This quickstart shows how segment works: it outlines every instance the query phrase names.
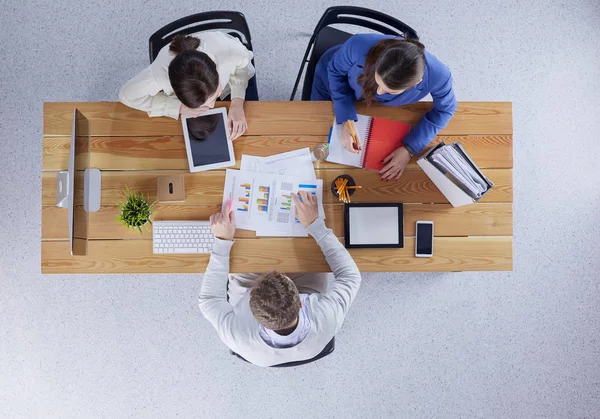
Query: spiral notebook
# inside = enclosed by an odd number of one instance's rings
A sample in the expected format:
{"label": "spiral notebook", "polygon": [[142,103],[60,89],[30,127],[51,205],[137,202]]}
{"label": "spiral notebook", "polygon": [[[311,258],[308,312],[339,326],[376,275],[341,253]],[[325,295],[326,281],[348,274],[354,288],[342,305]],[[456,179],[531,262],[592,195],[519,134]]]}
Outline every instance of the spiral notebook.
{"label": "spiral notebook", "polygon": [[352,153],[346,150],[340,139],[342,131],[342,125],[334,124],[330,132],[329,141],[329,154],[326,160],[330,162],[353,166],[370,170],[378,171],[383,168],[382,160],[395,150],[403,145],[403,140],[410,128],[409,124],[404,123],[381,118],[358,115],[358,119],[356,125],[362,148],[359,154]]}

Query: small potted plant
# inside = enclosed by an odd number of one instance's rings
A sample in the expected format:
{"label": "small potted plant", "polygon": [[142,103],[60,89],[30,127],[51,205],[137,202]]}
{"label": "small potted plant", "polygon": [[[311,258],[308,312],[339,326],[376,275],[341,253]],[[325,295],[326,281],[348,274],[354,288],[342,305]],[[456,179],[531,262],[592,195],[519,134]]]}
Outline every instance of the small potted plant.
{"label": "small potted plant", "polygon": [[142,228],[147,231],[147,223],[152,224],[150,218],[153,213],[153,208],[156,203],[149,204],[147,200],[142,193],[136,192],[127,187],[124,190],[124,192],[126,201],[119,204],[120,206],[120,214],[118,221],[128,228],[137,228],[141,234],[143,233]]}

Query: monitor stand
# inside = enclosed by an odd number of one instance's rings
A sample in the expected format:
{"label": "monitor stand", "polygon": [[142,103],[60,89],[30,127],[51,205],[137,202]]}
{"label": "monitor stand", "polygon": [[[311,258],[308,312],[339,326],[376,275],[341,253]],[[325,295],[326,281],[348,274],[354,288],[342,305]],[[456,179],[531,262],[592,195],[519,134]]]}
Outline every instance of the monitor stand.
{"label": "monitor stand", "polygon": [[69,175],[68,171],[61,171],[57,173],[56,194],[56,206],[64,208],[67,208],[68,204]]}
{"label": "monitor stand", "polygon": [[[100,209],[101,197],[101,173],[99,169],[92,168],[94,169],[85,169],[84,174],[84,210],[87,212],[96,212]],[[69,181],[69,175],[68,171],[60,171],[57,175],[56,206],[64,208],[68,207]]]}
{"label": "monitor stand", "polygon": [[84,191],[84,210],[87,212],[96,212],[100,209],[101,199],[101,174],[100,169],[92,168],[90,169],[85,169],[84,176],[84,182],[85,186]]}

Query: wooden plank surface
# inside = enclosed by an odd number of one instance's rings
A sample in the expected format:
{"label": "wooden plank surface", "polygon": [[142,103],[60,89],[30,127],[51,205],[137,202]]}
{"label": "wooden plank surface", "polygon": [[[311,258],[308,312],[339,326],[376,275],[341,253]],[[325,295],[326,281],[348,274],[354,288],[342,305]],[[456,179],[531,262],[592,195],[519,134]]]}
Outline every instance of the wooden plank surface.
{"label": "wooden plank surface", "polygon": [[[45,102],[44,107],[44,136],[70,136],[73,110],[76,106],[91,122],[91,136],[159,136],[182,135],[181,122],[167,117],[149,118],[147,113],[129,108],[119,102],[101,102],[77,103]],[[297,102],[254,102],[246,104],[245,111],[249,127],[246,135],[327,135],[333,119],[332,102]],[[457,110],[447,127],[440,131],[440,135],[512,135],[512,104],[508,102],[459,102]],[[408,123],[414,126],[431,107],[432,102],[420,102],[415,104],[398,107],[388,107],[376,104],[367,107],[364,103],[357,104],[357,111],[363,114],[396,120]],[[220,102],[217,107],[228,106],[228,102]]]}
{"label": "wooden plank surface", "polygon": [[[151,200],[156,200],[156,176],[172,173],[184,174],[186,178],[186,203],[158,204],[156,219],[205,219],[220,208],[225,172],[220,170],[196,174],[189,174],[180,121],[167,118],[148,118],[146,113],[130,109],[119,103],[100,102],[96,103],[44,103],[43,173],[42,178],[42,267],[43,273],[73,273],[204,272],[208,259],[208,255],[152,255],[151,233],[129,232],[116,222],[123,186],[128,186],[148,194]],[[413,160],[399,182],[381,182],[375,173],[323,162],[317,165],[317,175],[324,180],[327,223],[339,238],[343,238],[343,207],[329,191],[329,185],[338,174],[349,173],[364,187],[353,196],[353,202],[405,202],[405,249],[352,249],[351,253],[362,271],[423,271],[512,270],[512,103],[461,102],[454,117],[432,144],[460,141],[496,187],[478,204],[453,209]],[[243,154],[265,156],[324,143],[333,119],[331,102],[256,102],[247,104],[246,113],[249,124],[248,134],[233,143],[238,159]],[[103,169],[102,206],[99,212],[90,214],[89,256],[83,258],[69,256],[67,210],[55,207],[56,170],[66,170],[74,106],[91,120],[91,166]],[[329,270],[320,250],[312,238],[256,238],[253,232],[238,230],[231,260],[232,270],[261,272],[272,269],[290,272]],[[410,106],[394,107],[357,105],[357,112],[410,123],[413,127],[431,107],[431,103],[421,102]],[[433,220],[436,226],[435,257],[428,259],[414,258],[414,224],[417,219]]]}
{"label": "wooden plank surface", "polygon": [[[42,241],[42,273],[204,273],[210,255],[153,255],[151,240],[90,240],[87,257],[69,257],[69,241]],[[512,270],[512,237],[478,238],[441,238],[434,239],[435,256],[431,258],[414,258],[414,239],[406,238],[404,249],[351,249],[350,252],[362,272],[436,271],[455,271]],[[265,272],[273,269],[285,272],[327,272],[329,268],[316,242],[311,238],[297,238],[293,240],[285,239],[239,239],[233,247],[230,260],[232,272]]]}
{"label": "wooden plank surface", "polygon": [[[188,170],[188,163],[183,136],[163,136],[161,137],[92,137],[91,142],[91,166],[103,170]],[[512,136],[438,136],[432,143],[431,147],[441,142],[460,142],[470,156],[482,169],[493,168],[512,168]],[[317,145],[327,142],[327,136],[244,136],[234,142],[234,150],[237,160],[235,168],[239,168],[242,154],[258,156],[268,156],[307,147],[311,149]],[[43,170],[67,170],[68,164],[70,137],[64,136],[46,136],[43,143]],[[318,162],[318,168],[322,169],[327,168],[338,169],[344,166],[326,162]],[[416,157],[409,162],[408,168],[417,168]]]}
{"label": "wooden plank surface", "polygon": [[[512,236],[512,204],[484,204],[486,203],[455,208],[448,204],[404,204],[404,215],[405,236],[415,236],[415,222],[422,219],[435,221],[435,233],[436,237],[453,236]],[[90,214],[89,239],[151,239],[152,235],[151,229],[141,234],[136,230],[128,230],[116,221],[119,215],[119,206],[103,206],[98,212]],[[177,206],[159,205],[155,207],[156,213],[154,220],[206,220],[212,214],[220,210],[220,205],[183,205]],[[42,240],[68,239],[67,210],[53,206],[42,207]],[[344,237],[343,212],[343,205],[325,205],[326,223],[338,237]],[[237,230],[235,238],[255,238],[254,232],[245,230]]]}
{"label": "wooden plank surface", "polygon": [[[398,182],[384,182],[379,179],[377,173],[358,169],[349,169],[345,170],[318,170],[316,175],[324,181],[323,203],[328,204],[340,203],[330,191],[330,186],[336,177],[344,173],[351,175],[362,188],[353,195],[353,202],[394,202],[417,203],[448,203],[446,199],[437,188],[421,170],[406,170]],[[123,188],[126,186],[148,195],[151,202],[156,200],[157,176],[172,173],[185,175],[186,203],[198,205],[219,205],[222,200],[225,171],[214,171],[204,172],[201,176],[187,172],[168,172],[137,171],[135,172],[103,172],[101,199],[102,205],[113,205],[123,200]],[[484,172],[496,186],[479,202],[512,202],[512,169],[489,169]],[[42,206],[55,205],[56,197],[56,172],[42,172]]]}

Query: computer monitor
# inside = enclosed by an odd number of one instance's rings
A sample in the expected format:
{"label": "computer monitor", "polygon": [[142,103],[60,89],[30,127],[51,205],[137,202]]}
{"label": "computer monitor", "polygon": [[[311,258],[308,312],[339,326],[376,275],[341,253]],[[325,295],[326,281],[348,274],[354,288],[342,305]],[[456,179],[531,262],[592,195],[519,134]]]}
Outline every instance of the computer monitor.
{"label": "computer monitor", "polygon": [[90,168],[91,157],[90,148],[90,123],[80,111],[74,108],[71,140],[69,154],[68,171],[59,172],[57,179],[57,206],[68,208],[68,224],[71,255],[80,256],[87,255],[89,232],[89,213],[99,210],[100,204],[100,170]]}

